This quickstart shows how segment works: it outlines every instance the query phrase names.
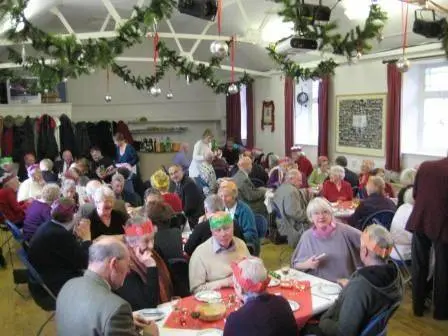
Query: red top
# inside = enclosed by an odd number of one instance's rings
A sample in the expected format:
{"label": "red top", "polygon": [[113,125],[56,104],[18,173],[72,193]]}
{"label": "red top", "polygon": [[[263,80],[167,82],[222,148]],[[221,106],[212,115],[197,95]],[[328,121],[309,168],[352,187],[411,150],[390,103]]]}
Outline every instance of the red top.
{"label": "red top", "polygon": [[16,193],[13,189],[9,188],[0,188],[0,211],[4,217],[14,223],[19,223],[24,221],[25,215],[25,210],[29,204],[25,202],[17,202],[17,197]]}
{"label": "red top", "polygon": [[309,161],[310,160],[303,155],[300,155],[296,161],[296,162],[298,166],[298,170],[302,172],[305,176],[304,177],[306,181],[311,174],[313,170],[313,168],[312,163]]}
{"label": "red top", "polygon": [[183,207],[182,202],[179,196],[175,193],[165,193],[167,194],[163,194],[162,196],[167,204],[171,206],[171,207],[175,213],[179,213],[183,211]]}
{"label": "red top", "polygon": [[385,185],[385,193],[387,197],[394,198],[395,196],[394,190],[393,189],[390,183],[386,182]]}
{"label": "red top", "polygon": [[360,173],[359,176],[359,189],[363,189],[366,185],[370,176],[370,174],[368,173]]}
{"label": "red top", "polygon": [[345,181],[341,181],[341,189],[339,190],[337,189],[336,184],[328,180],[323,183],[322,196],[326,198],[329,202],[346,201],[350,201],[353,197],[353,193],[351,185],[349,183]]}

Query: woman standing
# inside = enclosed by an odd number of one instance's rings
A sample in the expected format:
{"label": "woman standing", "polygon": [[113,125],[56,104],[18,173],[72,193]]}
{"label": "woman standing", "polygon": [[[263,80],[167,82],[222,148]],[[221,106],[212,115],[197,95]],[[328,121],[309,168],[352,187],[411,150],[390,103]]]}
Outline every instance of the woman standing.
{"label": "woman standing", "polygon": [[134,173],[136,173],[136,165],[139,160],[137,153],[133,146],[127,143],[122,133],[116,133],[114,137],[114,142],[116,146],[116,155],[115,162],[117,166],[121,166],[127,164],[131,166]]}
{"label": "woman standing", "polygon": [[189,169],[189,177],[194,178],[200,175],[199,168],[200,166],[205,159],[205,155],[209,152],[211,152],[211,142],[213,138],[213,135],[210,129],[206,129],[203,134],[202,139],[196,142],[194,146],[191,163]]}

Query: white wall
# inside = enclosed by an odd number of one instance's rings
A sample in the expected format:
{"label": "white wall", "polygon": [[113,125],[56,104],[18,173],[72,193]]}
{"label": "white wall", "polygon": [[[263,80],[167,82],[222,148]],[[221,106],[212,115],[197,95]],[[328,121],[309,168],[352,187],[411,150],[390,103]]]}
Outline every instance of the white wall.
{"label": "white wall", "polygon": [[[349,162],[349,167],[355,170],[359,170],[359,167],[363,159],[369,158],[374,160],[377,167],[384,167],[385,163],[385,157],[368,157],[344,153],[336,152],[336,96],[341,95],[354,94],[387,93],[387,75],[386,66],[381,61],[364,62],[356,65],[348,65],[337,67],[333,79],[330,92],[329,131],[329,156],[332,161],[339,155],[345,155]],[[280,76],[276,76],[270,79],[257,79],[254,86],[255,90],[254,94],[255,98],[256,114],[256,146],[263,149],[266,152],[272,151],[284,156],[284,81],[280,81]],[[266,130],[261,132],[261,108],[263,100],[274,100],[276,109],[275,112],[276,132],[273,134]],[[402,165],[404,168],[409,167],[413,167],[426,160],[436,159],[432,156],[427,156],[407,154],[402,154]],[[315,163],[317,158],[317,146],[303,146],[305,152],[312,162]]]}
{"label": "white wall", "polygon": [[[134,136],[137,140],[143,137],[169,136],[176,141],[185,141],[191,144],[201,138],[204,129],[210,128],[218,138],[222,138],[225,125],[225,95],[215,95],[209,88],[198,82],[188,85],[183,77],[177,78],[175,74],[171,74],[171,87],[175,97],[171,100],[167,100],[165,96],[168,89],[168,76],[160,82],[160,86],[163,94],[155,99],[146,92],[137,90],[113,74],[110,74],[110,94],[112,98],[111,103],[105,103],[106,87],[106,71],[97,71],[89,76],[84,76],[76,80],[69,80],[67,84],[68,101],[72,103],[72,119],[76,121],[121,120],[128,121],[146,117],[148,121],[154,122],[150,126],[168,127],[173,126],[188,126],[188,131],[181,134],[151,134]],[[145,76],[151,74],[152,66],[148,63],[134,63],[129,66],[135,74]]]}

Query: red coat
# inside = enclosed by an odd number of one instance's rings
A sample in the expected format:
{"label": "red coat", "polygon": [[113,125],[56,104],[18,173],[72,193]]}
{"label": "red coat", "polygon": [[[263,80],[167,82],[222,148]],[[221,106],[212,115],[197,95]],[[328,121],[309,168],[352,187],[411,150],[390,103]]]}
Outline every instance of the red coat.
{"label": "red coat", "polygon": [[345,181],[341,181],[341,188],[338,192],[338,190],[335,184],[329,180],[328,180],[323,183],[322,193],[320,194],[330,202],[345,201],[350,201],[353,197],[353,193],[351,185],[347,182]]}
{"label": "red coat", "polygon": [[435,161],[426,161],[418,169],[413,189],[413,194],[415,201],[414,207],[407,224],[406,229],[412,232],[417,232],[425,234],[428,238],[434,241],[438,240],[445,244],[448,244],[448,158]]}
{"label": "red coat", "polygon": [[311,174],[313,170],[313,168],[312,163],[309,161],[310,160],[303,155],[300,155],[296,161],[296,162],[298,166],[298,170],[302,172],[304,175],[303,177],[306,181],[308,178]]}
{"label": "red coat", "polygon": [[13,189],[9,188],[0,188],[0,211],[4,217],[14,223],[19,223],[24,221],[25,215],[25,210],[29,203],[21,202],[17,202],[17,194]]}

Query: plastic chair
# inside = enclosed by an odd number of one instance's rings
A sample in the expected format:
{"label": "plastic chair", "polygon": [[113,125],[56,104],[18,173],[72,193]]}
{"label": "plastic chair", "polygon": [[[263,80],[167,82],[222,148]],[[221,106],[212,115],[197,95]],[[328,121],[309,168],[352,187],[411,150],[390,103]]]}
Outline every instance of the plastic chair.
{"label": "plastic chair", "polygon": [[[24,265],[28,271],[29,280],[34,282],[40,285],[54,302],[54,307],[56,303],[56,297],[52,291],[46,285],[40,275],[37,271],[32,265],[29,261],[26,251],[23,248],[18,251],[19,258]],[[39,336],[42,332],[47,324],[51,321],[55,314],[53,309],[47,310],[52,312],[48,319],[42,324],[38,331],[36,335]]]}
{"label": "plastic chair", "polygon": [[391,227],[392,220],[395,214],[395,211],[391,210],[380,210],[368,216],[363,222],[361,226],[362,230],[360,231],[362,231],[368,226],[371,224],[377,224],[381,225],[387,229],[388,230],[390,230],[390,225]]}
{"label": "plastic chair", "polygon": [[267,229],[268,231],[268,223],[266,219],[263,215],[259,214],[254,214],[255,218],[255,221],[258,234],[258,237],[261,239],[266,237]]}
{"label": "plastic chair", "polygon": [[367,325],[362,332],[360,336],[387,336],[387,325],[389,320],[393,315],[398,308],[402,302],[396,302],[388,308],[380,312],[370,319]]}
{"label": "plastic chair", "polygon": [[[21,245],[27,245],[21,229],[14,224],[14,223],[7,219],[5,219],[5,223],[11,233],[13,238]],[[14,267],[12,252],[12,245],[11,247],[10,239],[8,239],[6,243],[7,243],[8,247],[10,260],[11,261],[11,265],[14,269]]]}

